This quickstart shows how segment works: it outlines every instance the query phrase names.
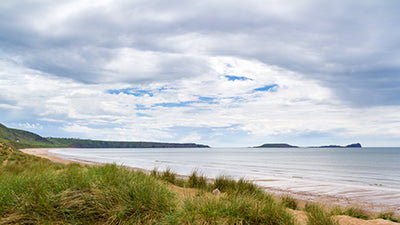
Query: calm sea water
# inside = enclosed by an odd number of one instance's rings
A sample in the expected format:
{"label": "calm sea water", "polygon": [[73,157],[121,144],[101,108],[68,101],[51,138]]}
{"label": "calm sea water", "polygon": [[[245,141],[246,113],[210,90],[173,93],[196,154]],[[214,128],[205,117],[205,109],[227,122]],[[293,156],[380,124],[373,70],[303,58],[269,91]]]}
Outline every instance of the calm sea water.
{"label": "calm sea water", "polygon": [[222,148],[196,149],[180,149],[62,149],[50,151],[72,160],[85,160],[104,163],[112,163],[151,170],[155,168],[161,171],[170,168],[178,174],[188,175],[195,169],[208,177],[213,177],[224,175],[251,180],[268,189],[293,193],[311,193],[315,196],[333,196],[348,200],[354,199],[365,204],[383,205],[389,206],[396,211],[400,211],[400,148],[326,148],[322,149],[316,148]]}

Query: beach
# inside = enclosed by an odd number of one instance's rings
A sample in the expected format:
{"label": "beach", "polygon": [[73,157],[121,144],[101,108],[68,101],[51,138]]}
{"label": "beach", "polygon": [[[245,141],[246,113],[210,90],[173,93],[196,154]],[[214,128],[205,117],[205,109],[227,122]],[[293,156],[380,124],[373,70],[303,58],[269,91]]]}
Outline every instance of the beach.
{"label": "beach", "polygon": [[49,152],[49,150],[56,149],[60,149],[58,148],[31,148],[29,149],[18,149],[21,151],[27,154],[28,154],[48,159],[53,162],[57,163],[68,164],[73,162],[76,163],[89,164],[89,162],[86,163],[82,162],[78,162],[66,159],[61,156],[61,155],[54,153]]}
{"label": "beach", "polygon": [[[325,190],[328,188],[323,185],[302,183],[297,183],[296,186],[278,186],[282,183],[275,179],[254,180],[258,184],[262,184],[261,186],[267,191],[272,193],[277,196],[285,195],[288,194],[299,200],[301,204],[305,204],[307,202],[318,202],[330,206],[335,206],[339,205],[343,207],[354,206],[359,207],[367,211],[374,213],[378,213],[382,211],[393,211],[399,214],[400,205],[397,204],[387,205],[378,201],[369,201],[381,197],[385,198],[384,194],[377,191],[373,192],[360,188],[357,186],[349,190],[343,191],[332,190],[331,195],[325,191],[318,191],[318,189]],[[80,159],[77,157],[66,157],[66,155],[59,154],[54,152],[55,148],[36,148],[34,149],[22,149],[23,152],[29,154],[49,159],[54,162],[66,164],[73,162],[75,163],[88,164],[102,164],[93,160]],[[152,169],[148,168],[136,167],[131,165],[124,165],[134,169],[148,172]],[[297,180],[293,178],[293,182],[299,182]]]}

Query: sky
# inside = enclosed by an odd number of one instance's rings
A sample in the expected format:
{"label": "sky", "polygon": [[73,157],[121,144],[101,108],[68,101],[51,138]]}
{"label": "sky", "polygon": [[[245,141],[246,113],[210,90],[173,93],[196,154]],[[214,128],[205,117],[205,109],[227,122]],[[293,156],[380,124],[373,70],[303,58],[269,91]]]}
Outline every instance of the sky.
{"label": "sky", "polygon": [[400,13],[400,0],[360,0],[344,1],[296,0],[222,0],[218,1],[134,0],[74,0],[68,1],[30,0],[0,1],[0,123],[13,128],[28,130],[45,137],[67,137],[127,141],[148,141],[201,143],[216,147],[230,147],[253,146],[265,143],[286,143],[303,146],[360,143],[364,146],[400,146]]}

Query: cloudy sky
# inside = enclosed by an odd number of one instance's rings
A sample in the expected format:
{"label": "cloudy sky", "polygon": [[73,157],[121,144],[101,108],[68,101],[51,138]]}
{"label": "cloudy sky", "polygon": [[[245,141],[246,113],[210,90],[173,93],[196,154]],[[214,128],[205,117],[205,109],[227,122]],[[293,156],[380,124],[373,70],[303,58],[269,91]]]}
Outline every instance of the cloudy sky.
{"label": "cloudy sky", "polygon": [[213,146],[252,146],[264,143],[283,142],[304,146],[326,144],[345,144],[360,142],[365,146],[400,146],[400,2],[396,0],[313,1],[249,0],[244,1],[228,0],[213,1],[137,0],[60,1],[38,0],[0,1],[0,122],[7,126],[32,131],[46,137],[75,137],[108,140],[141,141],[190,142],[209,144]]}

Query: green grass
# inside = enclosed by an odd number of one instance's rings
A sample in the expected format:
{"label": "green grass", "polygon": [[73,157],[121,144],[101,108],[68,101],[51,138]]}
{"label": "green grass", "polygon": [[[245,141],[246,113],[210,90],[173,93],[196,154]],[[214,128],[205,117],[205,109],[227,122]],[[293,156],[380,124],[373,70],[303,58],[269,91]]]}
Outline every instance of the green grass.
{"label": "green grass", "polygon": [[218,197],[208,194],[200,194],[194,197],[189,197],[185,199],[183,205],[176,213],[169,216],[167,222],[170,224],[256,224],[283,225],[296,224],[294,217],[279,204],[266,195],[264,199],[260,199],[256,196],[246,195],[241,196],[237,195],[229,195]]}
{"label": "green grass", "polygon": [[262,196],[265,192],[259,187],[253,183],[244,179],[240,179],[237,181],[229,177],[225,176],[220,176],[215,179],[213,184],[211,185],[212,189],[218,188],[221,192],[225,192],[229,194],[236,195],[242,195],[251,194],[260,195]]}
{"label": "green grass", "polygon": [[371,215],[371,213],[364,210],[359,207],[355,206],[351,206],[344,209],[338,206],[339,207],[335,207],[331,212],[331,215],[346,215],[351,217],[358,218],[366,220],[376,218],[374,219],[378,219],[380,218],[385,220],[389,220],[395,222],[400,223],[400,218],[395,217],[395,213],[393,212],[382,212],[376,215],[375,217]]}
{"label": "green grass", "polygon": [[377,218],[380,218],[386,220],[391,220],[389,221],[400,223],[400,218],[397,218],[394,216],[394,212],[382,212],[378,214]]}
{"label": "green grass", "polygon": [[199,175],[198,171],[196,170],[195,169],[189,177],[188,180],[188,187],[192,188],[196,188],[204,190],[208,190],[211,188],[209,188],[210,186],[208,182],[207,183],[207,178],[202,175]]}
{"label": "green grass", "polygon": [[176,196],[163,182],[145,174],[114,165],[96,166],[82,166],[77,164],[63,165],[53,163],[47,160],[30,156],[17,151],[11,151],[7,153],[8,161],[6,166],[0,166],[0,223],[25,224],[63,224],[67,223],[76,224],[117,224],[121,223],[136,224],[150,224],[160,220],[175,210],[176,206]]}
{"label": "green grass", "polygon": [[296,210],[299,208],[297,200],[292,197],[288,195],[284,195],[280,197],[281,201],[282,204],[286,207],[291,209]]}
{"label": "green grass", "polygon": [[307,224],[310,225],[339,225],[338,221],[333,218],[331,214],[324,210],[323,206],[315,203],[307,203],[304,210],[307,212]]}
{"label": "green grass", "polygon": [[334,208],[331,212],[332,215],[346,215],[351,217],[358,218],[366,220],[371,218],[368,212],[364,210],[359,207],[355,206],[351,206],[344,209],[343,209],[339,207]]}

